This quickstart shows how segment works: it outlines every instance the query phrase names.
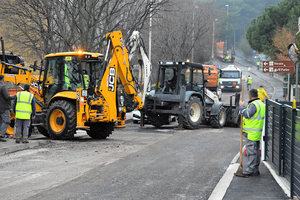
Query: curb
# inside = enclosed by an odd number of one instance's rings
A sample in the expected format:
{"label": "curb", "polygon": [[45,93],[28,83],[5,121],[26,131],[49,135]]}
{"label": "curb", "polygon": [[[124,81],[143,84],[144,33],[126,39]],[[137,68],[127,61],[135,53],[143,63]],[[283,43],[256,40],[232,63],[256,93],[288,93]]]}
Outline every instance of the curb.
{"label": "curb", "polygon": [[0,155],[2,155],[15,152],[17,151],[26,150],[24,149],[29,149],[39,146],[44,145],[52,142],[50,140],[44,141],[35,141],[29,140],[29,143],[25,144],[14,144],[6,147],[0,148]]}
{"label": "curb", "polygon": [[[30,149],[47,144],[51,143],[51,140],[38,140],[40,141],[33,140],[29,140],[29,143],[23,144],[24,143],[16,144],[15,141],[11,145],[4,147],[0,147],[0,155],[3,155],[11,153],[28,149]],[[132,123],[133,121],[133,119],[129,117],[129,118],[125,120],[125,124],[128,123]]]}

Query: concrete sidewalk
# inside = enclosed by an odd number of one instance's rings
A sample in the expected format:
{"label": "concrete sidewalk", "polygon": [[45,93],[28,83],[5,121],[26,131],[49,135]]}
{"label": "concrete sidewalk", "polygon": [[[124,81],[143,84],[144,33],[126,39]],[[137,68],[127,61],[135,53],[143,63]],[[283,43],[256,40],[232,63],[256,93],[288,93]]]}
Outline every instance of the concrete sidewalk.
{"label": "concrete sidewalk", "polygon": [[11,136],[8,138],[4,138],[8,141],[6,142],[0,142],[0,155],[1,155],[14,152],[23,150],[37,147],[38,146],[46,144],[51,142],[51,140],[46,138],[42,139],[40,134],[34,134],[28,139],[29,143],[25,143],[23,144],[22,142],[18,144],[16,142],[15,144],[15,139]]}
{"label": "concrete sidewalk", "polygon": [[[276,173],[268,163],[264,161],[261,162],[259,169],[261,175],[255,176],[251,176],[247,178],[239,177],[233,175],[236,173],[239,167],[239,153],[238,153],[219,182],[210,196],[209,200],[249,200],[258,199],[262,200],[269,199],[275,200],[290,199],[289,196],[290,191],[284,182],[282,178],[277,175]],[[243,153],[243,170],[246,170],[247,166],[247,159]]]}
{"label": "concrete sidewalk", "polygon": [[[7,142],[0,142],[0,155],[1,155],[14,152],[23,150],[38,147],[36,146],[44,145],[50,143],[51,143],[51,139],[49,139],[38,133],[39,134],[33,134],[28,138],[29,143],[23,144],[22,142],[18,144],[16,142],[15,144],[15,139],[11,136],[9,136],[9,138],[6,137]],[[127,123],[131,123],[132,121],[132,113],[127,113],[125,122]]]}

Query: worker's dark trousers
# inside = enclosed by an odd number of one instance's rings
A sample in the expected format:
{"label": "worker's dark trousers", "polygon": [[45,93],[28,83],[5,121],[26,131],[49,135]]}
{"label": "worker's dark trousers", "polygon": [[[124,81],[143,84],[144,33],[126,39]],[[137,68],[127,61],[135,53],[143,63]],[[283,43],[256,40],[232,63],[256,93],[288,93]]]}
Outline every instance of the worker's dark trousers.
{"label": "worker's dark trousers", "polygon": [[0,137],[5,137],[5,134],[10,124],[10,112],[11,111],[7,110],[6,111],[0,114]]}
{"label": "worker's dark trousers", "polygon": [[247,84],[247,90],[250,90],[251,88],[251,84]]}
{"label": "worker's dark trousers", "polygon": [[244,133],[245,138],[246,142],[246,151],[248,159],[248,164],[247,162],[248,167],[254,169],[258,170],[258,166],[259,168],[261,158],[260,157],[260,141],[254,141],[248,140],[247,135],[247,133]]}
{"label": "worker's dark trousers", "polygon": [[15,122],[16,131],[15,134],[16,138],[21,138],[21,135],[23,131],[23,138],[28,138],[28,134],[30,125],[30,119],[19,119],[17,118]]}

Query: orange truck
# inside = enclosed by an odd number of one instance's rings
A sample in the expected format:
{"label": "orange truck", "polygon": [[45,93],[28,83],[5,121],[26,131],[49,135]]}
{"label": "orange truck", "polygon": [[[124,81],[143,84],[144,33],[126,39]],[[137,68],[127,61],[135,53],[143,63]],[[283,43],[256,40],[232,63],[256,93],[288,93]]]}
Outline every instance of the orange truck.
{"label": "orange truck", "polygon": [[220,61],[225,62],[233,63],[235,60],[235,51],[233,46],[231,50],[230,48],[228,52],[226,45],[227,46],[225,42],[217,42],[216,45],[216,59],[217,57]]}
{"label": "orange truck", "polygon": [[203,65],[204,71],[204,79],[206,79],[209,81],[205,83],[206,88],[212,91],[217,91],[218,87],[218,77],[219,75],[217,67],[213,65]]}

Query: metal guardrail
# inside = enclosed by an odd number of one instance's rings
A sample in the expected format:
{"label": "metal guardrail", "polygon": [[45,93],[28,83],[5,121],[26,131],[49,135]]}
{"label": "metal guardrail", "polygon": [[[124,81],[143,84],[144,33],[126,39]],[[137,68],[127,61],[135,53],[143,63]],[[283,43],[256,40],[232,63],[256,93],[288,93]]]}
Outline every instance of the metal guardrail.
{"label": "metal guardrail", "polygon": [[[290,196],[293,197],[295,196],[299,198],[300,196],[300,109],[292,109],[292,102],[276,102],[272,100],[267,99],[266,102],[265,135],[265,145],[266,153],[264,159],[272,164],[274,168],[280,176],[284,177],[290,185]],[[297,103],[297,108],[300,108],[300,103]]]}

